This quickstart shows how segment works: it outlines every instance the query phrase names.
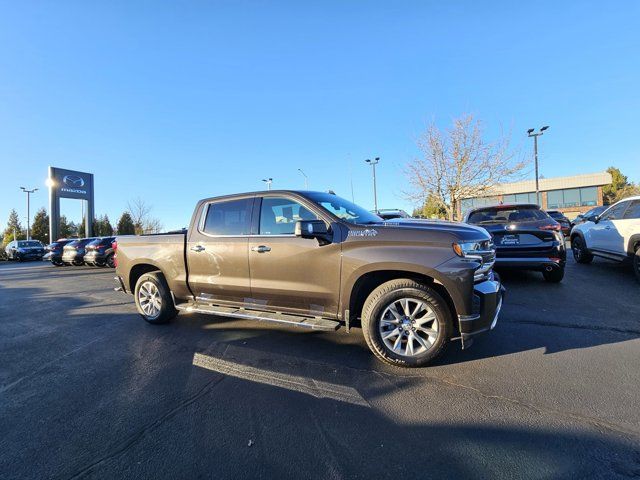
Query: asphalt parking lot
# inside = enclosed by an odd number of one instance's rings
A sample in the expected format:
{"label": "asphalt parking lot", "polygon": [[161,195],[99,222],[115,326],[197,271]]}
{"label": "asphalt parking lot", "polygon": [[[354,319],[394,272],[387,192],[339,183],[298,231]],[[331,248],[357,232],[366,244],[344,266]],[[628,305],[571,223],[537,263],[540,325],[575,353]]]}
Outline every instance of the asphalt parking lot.
{"label": "asphalt parking lot", "polygon": [[509,293],[497,328],[463,352],[456,343],[436,366],[414,371],[382,365],[370,354],[360,332],[315,333],[250,321],[228,320],[201,315],[180,315],[177,321],[165,326],[150,326],[137,316],[131,296],[112,291],[113,270],[84,267],[55,268],[46,263],[0,263],[0,479],[145,478],[395,478],[406,475],[415,478],[627,478],[640,476],[640,289],[630,268],[597,258],[592,265],[576,265],[571,259],[562,284],[546,284],[538,273],[513,273],[502,276]]}

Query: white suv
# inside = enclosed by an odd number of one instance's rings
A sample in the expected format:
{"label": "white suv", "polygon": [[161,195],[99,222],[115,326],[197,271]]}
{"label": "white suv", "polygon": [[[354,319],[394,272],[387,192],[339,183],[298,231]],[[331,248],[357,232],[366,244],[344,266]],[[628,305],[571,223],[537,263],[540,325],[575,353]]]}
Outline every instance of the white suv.
{"label": "white suv", "polygon": [[579,263],[590,263],[595,255],[614,260],[625,261],[632,259],[636,276],[640,281],[640,196],[634,196],[622,200],[612,205],[600,215],[588,218],[586,222],[576,225],[571,232],[571,242],[574,259]]}

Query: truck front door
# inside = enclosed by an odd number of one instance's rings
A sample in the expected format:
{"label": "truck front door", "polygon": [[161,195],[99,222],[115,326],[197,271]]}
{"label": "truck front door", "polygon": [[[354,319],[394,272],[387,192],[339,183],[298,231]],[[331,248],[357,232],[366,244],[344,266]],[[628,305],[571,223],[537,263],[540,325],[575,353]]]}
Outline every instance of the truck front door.
{"label": "truck front door", "polygon": [[295,225],[298,220],[320,219],[319,209],[312,204],[281,194],[273,194],[256,200],[256,212],[259,212],[259,221],[253,226],[256,230],[249,240],[249,261],[251,276],[251,287],[253,303],[262,308],[275,311],[332,317],[337,316],[340,285],[341,244],[337,243],[322,245],[315,239],[305,239],[296,237],[294,233]]}
{"label": "truck front door", "polygon": [[245,198],[235,198],[231,200],[221,200],[205,203],[200,209],[190,230],[187,245],[188,282],[191,290],[198,299],[217,304],[244,304],[251,295],[248,256],[248,246],[254,197],[249,196]]}

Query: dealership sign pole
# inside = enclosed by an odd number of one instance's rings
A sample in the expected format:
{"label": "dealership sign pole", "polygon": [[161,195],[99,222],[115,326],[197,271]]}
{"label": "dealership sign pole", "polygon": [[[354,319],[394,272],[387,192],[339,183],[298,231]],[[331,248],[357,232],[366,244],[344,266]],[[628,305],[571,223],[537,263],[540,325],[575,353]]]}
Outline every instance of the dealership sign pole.
{"label": "dealership sign pole", "polygon": [[87,202],[86,216],[84,217],[86,238],[93,236],[93,220],[95,216],[94,207],[94,179],[93,174],[84,172],[74,171],[53,167],[49,167],[49,176],[47,182],[49,189],[49,208],[50,220],[49,231],[50,235],[48,239],[52,242],[59,238],[60,212],[60,198],[65,198],[80,199],[83,203]]}

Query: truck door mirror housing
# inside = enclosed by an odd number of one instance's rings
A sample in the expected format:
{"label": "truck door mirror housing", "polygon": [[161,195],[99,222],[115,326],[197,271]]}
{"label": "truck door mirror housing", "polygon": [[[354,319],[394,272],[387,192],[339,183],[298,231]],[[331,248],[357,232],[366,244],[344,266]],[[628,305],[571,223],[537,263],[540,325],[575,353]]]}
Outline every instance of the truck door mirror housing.
{"label": "truck door mirror housing", "polygon": [[316,238],[325,238],[328,233],[327,225],[323,221],[319,220],[301,220],[296,222],[295,229],[295,235],[298,237],[311,239]]}

